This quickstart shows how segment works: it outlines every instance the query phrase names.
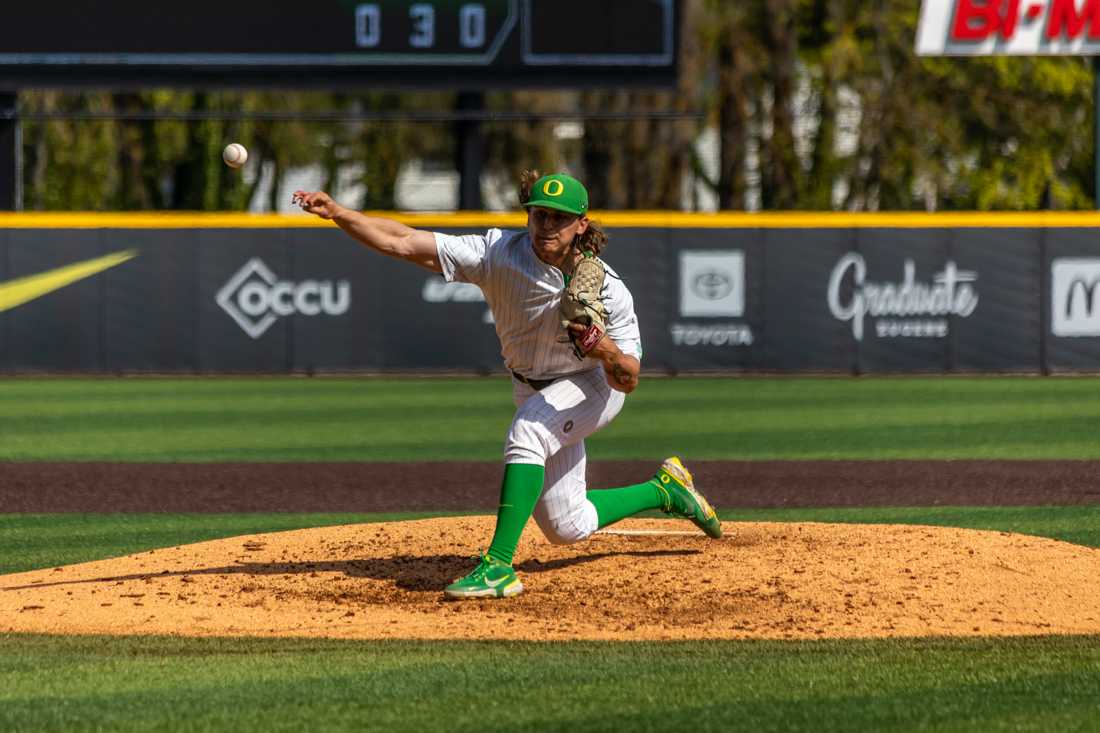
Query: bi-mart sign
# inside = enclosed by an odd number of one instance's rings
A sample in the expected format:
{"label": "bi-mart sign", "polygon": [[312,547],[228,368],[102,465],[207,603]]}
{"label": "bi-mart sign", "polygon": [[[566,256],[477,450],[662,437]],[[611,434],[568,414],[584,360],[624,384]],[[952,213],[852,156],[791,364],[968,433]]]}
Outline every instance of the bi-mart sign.
{"label": "bi-mart sign", "polygon": [[1100,55],[1100,0],[922,0],[917,40],[917,54],[931,56],[972,55]]}

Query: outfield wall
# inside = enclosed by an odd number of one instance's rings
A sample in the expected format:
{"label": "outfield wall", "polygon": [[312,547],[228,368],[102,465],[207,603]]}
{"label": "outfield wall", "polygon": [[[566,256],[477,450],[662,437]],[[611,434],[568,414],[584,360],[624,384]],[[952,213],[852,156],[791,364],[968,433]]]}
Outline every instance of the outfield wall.
{"label": "outfield wall", "polygon": [[[702,215],[627,213],[600,216],[612,240],[605,257],[630,286],[641,324],[647,369],[661,371],[893,373],[1097,371],[1100,366],[1100,218],[1095,214],[938,215]],[[13,215],[0,215],[0,368],[2,372],[174,373],[447,370],[485,373],[502,369],[490,312],[476,287],[444,283],[439,276],[365,251],[330,224],[307,217],[227,215]],[[523,226],[518,215],[459,214],[400,217],[414,226],[453,233]]]}

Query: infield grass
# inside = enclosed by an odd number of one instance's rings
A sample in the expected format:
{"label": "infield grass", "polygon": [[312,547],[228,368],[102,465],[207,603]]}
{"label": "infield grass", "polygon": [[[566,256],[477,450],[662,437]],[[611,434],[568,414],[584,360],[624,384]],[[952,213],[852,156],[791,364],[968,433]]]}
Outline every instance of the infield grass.
{"label": "infield grass", "polygon": [[[120,556],[160,548],[235,536],[333,525],[413,519],[456,514],[435,512],[390,514],[161,514],[0,514],[0,574],[11,573]],[[921,524],[995,530],[1042,536],[1100,548],[1100,505],[1087,506],[1013,507],[932,507],[719,510],[720,515],[726,520],[783,522],[804,521],[891,524]],[[471,544],[471,555],[479,548]]]}
{"label": "infield grass", "polygon": [[[513,412],[509,382],[503,378],[264,378],[7,379],[0,382],[0,461],[348,461],[499,460],[501,443]],[[611,425],[588,440],[590,457],[601,459],[655,459],[682,450],[694,459],[1100,459],[1100,378],[982,377],[868,378],[714,378],[646,379]]]}
{"label": "infield grass", "polygon": [[1096,730],[1100,682],[1100,646],[1095,638],[1050,638],[817,642],[570,643],[364,642],[309,640],[59,637],[0,635],[0,729],[26,731],[270,730],[503,731],[756,731],[939,730],[1018,731]]}
{"label": "infield grass", "polygon": [[280,513],[258,514],[141,514],[137,513],[97,514],[0,514],[0,575],[126,555],[164,547],[170,547],[223,538],[307,528],[371,522],[396,521],[443,515],[435,513],[362,514]]}
{"label": "infield grass", "polygon": [[[294,730],[623,731],[824,731],[875,730],[1011,731],[1100,730],[1100,637],[808,642],[611,643],[387,642],[308,640],[62,637],[0,634],[0,731]],[[501,439],[513,413],[505,379],[201,379],[129,379],[17,379],[0,381],[0,461],[306,461],[499,460]],[[590,456],[602,459],[650,459],[685,450],[695,459],[1100,459],[1100,378],[946,378],[852,379],[649,379],[629,401],[621,417],[589,441]],[[426,515],[296,514],[0,515],[0,573],[60,565],[222,537],[356,522],[385,521]],[[929,524],[1023,532],[1100,547],[1100,506],[787,509],[722,512],[725,519]]]}

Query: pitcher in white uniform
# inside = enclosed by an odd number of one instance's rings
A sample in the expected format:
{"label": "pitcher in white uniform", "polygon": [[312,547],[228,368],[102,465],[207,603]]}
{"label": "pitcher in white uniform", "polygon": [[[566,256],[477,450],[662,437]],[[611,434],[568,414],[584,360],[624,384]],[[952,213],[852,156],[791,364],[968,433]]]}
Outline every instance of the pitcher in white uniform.
{"label": "pitcher in white uniform", "polygon": [[[524,587],[511,566],[520,535],[532,514],[549,542],[561,544],[580,542],[598,529],[643,511],[656,509],[690,519],[711,538],[721,537],[721,523],[707,501],[694,487],[691,474],[675,456],[664,461],[650,480],[630,486],[600,490],[587,490],[585,438],[609,423],[620,411],[628,394],[638,387],[642,352],[638,323],[629,289],[609,266],[601,298],[609,317],[605,335],[579,360],[562,327],[559,310],[562,294],[575,265],[585,252],[599,257],[608,240],[602,229],[588,218],[588,193],[579,181],[562,173],[543,176],[527,170],[520,184],[520,200],[528,215],[526,231],[489,230],[486,234],[455,236],[414,229],[391,219],[367,216],[341,206],[324,192],[296,192],[292,200],[306,211],[333,222],[354,239],[383,254],[405,260],[442,275],[447,280],[475,284],[482,290],[494,316],[506,368],[511,372],[516,412],[505,441],[503,478],[495,531],[488,550],[471,573],[449,585],[444,592],[448,598],[501,598],[521,593]],[[570,324],[571,331],[584,332],[584,325]]]}

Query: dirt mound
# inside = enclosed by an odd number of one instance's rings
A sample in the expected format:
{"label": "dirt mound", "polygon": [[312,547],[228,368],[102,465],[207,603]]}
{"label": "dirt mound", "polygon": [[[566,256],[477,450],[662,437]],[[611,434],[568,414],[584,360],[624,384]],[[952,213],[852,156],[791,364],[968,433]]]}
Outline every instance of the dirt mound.
{"label": "dirt mound", "polygon": [[912,526],[751,523],[725,523],[728,538],[712,542],[681,520],[631,520],[574,547],[551,546],[529,525],[519,549],[517,567],[527,588],[523,595],[503,601],[445,602],[442,587],[471,568],[471,551],[491,537],[493,517],[466,517],[324,528],[238,537],[47,570],[0,576],[0,631],[61,633],[304,636],[359,638],[571,639],[835,638],[848,637],[1078,634],[1100,633],[1100,608],[1091,589],[1100,573],[1100,551],[1049,539],[998,532]]}

